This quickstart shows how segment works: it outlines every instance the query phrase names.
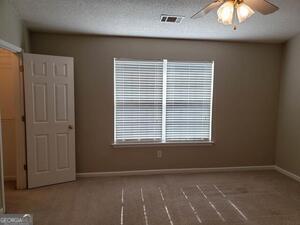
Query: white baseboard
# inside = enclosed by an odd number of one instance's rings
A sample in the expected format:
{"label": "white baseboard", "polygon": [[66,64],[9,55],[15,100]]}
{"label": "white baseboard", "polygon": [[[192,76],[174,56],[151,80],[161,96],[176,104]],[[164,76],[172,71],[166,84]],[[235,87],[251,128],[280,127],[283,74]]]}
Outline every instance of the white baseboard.
{"label": "white baseboard", "polygon": [[16,181],[16,176],[4,176],[4,181]]}
{"label": "white baseboard", "polygon": [[283,174],[299,182],[300,182],[300,176],[297,175],[282,168],[278,166],[275,166],[275,170],[281,173],[282,174]]}
{"label": "white baseboard", "polygon": [[227,167],[205,168],[194,168],[172,169],[168,169],[150,170],[146,170],[126,171],[104,172],[93,172],[81,173],[77,173],[77,178],[98,177],[119,176],[143,175],[148,175],[169,174],[188,174],[197,173],[218,172],[228,172],[249,171],[269,170],[273,170],[276,169],[274,165],[268,165],[264,166],[256,166],[234,167]]}

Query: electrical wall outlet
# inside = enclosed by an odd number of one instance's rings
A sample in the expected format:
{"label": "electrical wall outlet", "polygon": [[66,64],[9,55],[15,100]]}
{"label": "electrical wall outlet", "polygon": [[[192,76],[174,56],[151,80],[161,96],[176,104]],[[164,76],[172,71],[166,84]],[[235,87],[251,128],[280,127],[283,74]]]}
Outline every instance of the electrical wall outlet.
{"label": "electrical wall outlet", "polygon": [[157,153],[157,158],[162,158],[162,150],[158,150]]}

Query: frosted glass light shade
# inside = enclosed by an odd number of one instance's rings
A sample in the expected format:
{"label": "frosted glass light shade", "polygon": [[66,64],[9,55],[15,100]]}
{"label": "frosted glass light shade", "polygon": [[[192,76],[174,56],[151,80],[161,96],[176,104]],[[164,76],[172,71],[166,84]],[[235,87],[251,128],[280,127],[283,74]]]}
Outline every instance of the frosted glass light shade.
{"label": "frosted glass light shade", "polygon": [[234,2],[232,1],[227,1],[218,9],[217,13],[219,22],[224,24],[225,25],[231,25],[233,24],[234,6]]}
{"label": "frosted glass light shade", "polygon": [[244,3],[240,3],[237,7],[237,14],[239,22],[240,23],[244,22],[244,21],[250,17],[255,13],[249,6]]}

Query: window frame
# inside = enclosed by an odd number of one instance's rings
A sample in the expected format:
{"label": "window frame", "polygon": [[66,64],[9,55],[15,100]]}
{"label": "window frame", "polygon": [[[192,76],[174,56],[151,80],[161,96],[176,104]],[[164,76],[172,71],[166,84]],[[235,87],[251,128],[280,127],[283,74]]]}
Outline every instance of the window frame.
{"label": "window frame", "polygon": [[[143,146],[143,147],[166,146],[210,146],[215,144],[214,123],[214,89],[215,65],[215,61],[199,61],[179,60],[158,59],[163,62],[163,85],[162,108],[162,136],[160,141],[131,141],[117,142],[116,135],[116,74],[116,60],[147,61],[152,61],[156,59],[146,59],[124,58],[113,58],[113,76],[114,90],[113,94],[114,102],[114,112],[113,141],[111,145],[114,148],[134,147],[138,147]],[[182,141],[180,140],[170,141],[166,141],[166,113],[167,85],[166,87],[167,81],[167,65],[168,61],[174,62],[193,63],[211,63],[212,67],[211,87],[210,106],[210,125],[209,140],[186,140]]]}

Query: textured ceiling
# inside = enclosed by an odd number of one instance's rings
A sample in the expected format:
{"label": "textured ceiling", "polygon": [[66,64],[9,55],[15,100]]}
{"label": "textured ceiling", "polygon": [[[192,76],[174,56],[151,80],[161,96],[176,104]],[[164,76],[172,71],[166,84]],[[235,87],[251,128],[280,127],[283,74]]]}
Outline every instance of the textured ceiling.
{"label": "textured ceiling", "polygon": [[[273,14],[266,16],[257,13],[244,23],[240,25],[236,31],[233,31],[231,27],[225,26],[217,22],[217,16],[215,10],[205,17],[195,20],[189,18],[203,6],[211,1],[207,0],[10,0],[26,23],[30,29],[40,31],[52,31],[54,32],[109,35],[146,37],[173,38],[219,40],[255,41],[262,42],[282,42],[292,37],[300,32],[300,0],[268,0],[280,7],[280,10]],[[181,24],[176,24],[160,23],[160,14],[182,15],[186,17]]]}

